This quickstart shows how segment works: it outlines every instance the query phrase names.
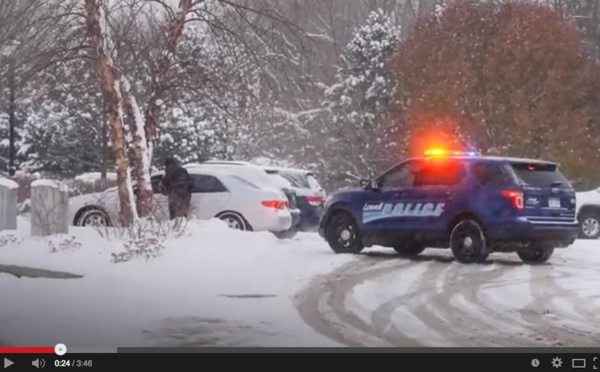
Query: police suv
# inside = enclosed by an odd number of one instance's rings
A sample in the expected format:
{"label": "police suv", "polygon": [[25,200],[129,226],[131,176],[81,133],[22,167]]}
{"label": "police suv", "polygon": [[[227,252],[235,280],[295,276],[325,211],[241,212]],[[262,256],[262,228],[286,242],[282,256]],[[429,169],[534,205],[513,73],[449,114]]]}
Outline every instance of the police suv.
{"label": "police suv", "polygon": [[327,198],[320,222],[319,233],[336,253],[360,253],[365,247],[378,246],[389,247],[404,255],[418,255],[427,248],[450,248],[456,259],[463,263],[484,262],[491,252],[516,252],[523,262],[530,264],[543,263],[551,257],[555,249],[570,246],[578,238],[578,223],[576,219],[576,194],[569,182],[559,170],[557,163],[539,160],[485,156],[475,153],[429,150],[423,157],[407,159],[393,167],[375,179],[361,182],[361,188],[337,190]]}

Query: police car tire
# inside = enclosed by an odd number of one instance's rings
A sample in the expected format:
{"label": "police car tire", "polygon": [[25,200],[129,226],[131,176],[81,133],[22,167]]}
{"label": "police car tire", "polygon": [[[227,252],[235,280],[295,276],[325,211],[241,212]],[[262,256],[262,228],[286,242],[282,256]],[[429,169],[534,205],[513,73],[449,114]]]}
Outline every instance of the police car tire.
{"label": "police car tire", "polygon": [[[450,238],[450,247],[455,258],[461,263],[468,264],[485,262],[490,253],[485,235],[482,228],[476,221],[467,219],[459,221],[452,230]],[[472,240],[474,247],[472,254],[467,255],[464,250],[458,239],[461,234],[467,234]]]}
{"label": "police car tire", "polygon": [[[342,254],[359,254],[364,248],[364,247],[357,224],[352,216],[345,212],[338,212],[331,216],[325,228],[325,237],[330,247],[335,253]],[[350,246],[346,247],[339,243],[339,239],[344,227],[347,227],[354,231],[354,238]]]}
{"label": "police car tire", "polygon": [[517,253],[520,259],[526,264],[534,265],[535,264],[542,264],[548,261],[549,258],[553,255],[554,251],[554,247],[550,246],[540,245],[533,245],[535,246],[517,250]]}

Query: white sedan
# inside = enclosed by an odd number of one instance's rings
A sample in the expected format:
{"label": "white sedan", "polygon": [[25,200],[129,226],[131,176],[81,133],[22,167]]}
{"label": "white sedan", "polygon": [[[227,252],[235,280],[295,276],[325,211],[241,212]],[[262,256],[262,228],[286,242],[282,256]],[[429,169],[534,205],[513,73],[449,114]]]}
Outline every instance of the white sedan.
{"label": "white sedan", "polygon": [[580,239],[596,239],[600,238],[600,187],[599,189],[583,192],[579,192],[576,194],[577,208],[577,216],[580,228]]}
{"label": "white sedan", "polygon": [[[254,183],[246,177],[223,169],[215,169],[190,165],[185,167],[193,181],[190,214],[199,219],[208,219],[217,218],[223,220],[232,228],[242,230],[279,232],[288,230],[293,222],[285,194],[274,185]],[[116,187],[101,193],[89,194],[69,198],[69,221],[76,226],[102,225],[107,226],[117,225],[119,208],[119,200]],[[163,220],[168,219],[168,197],[162,194],[161,182],[164,172],[152,174],[151,179],[154,196],[154,216],[158,219]],[[134,193],[136,189],[134,184]]]}

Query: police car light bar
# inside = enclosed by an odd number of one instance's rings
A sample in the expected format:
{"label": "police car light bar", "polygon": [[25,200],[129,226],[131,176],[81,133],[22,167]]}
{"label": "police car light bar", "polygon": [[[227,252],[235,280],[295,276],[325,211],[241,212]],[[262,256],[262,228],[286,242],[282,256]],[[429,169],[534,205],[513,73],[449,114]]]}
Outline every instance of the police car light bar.
{"label": "police car light bar", "polygon": [[425,151],[425,156],[429,157],[436,156],[470,156],[476,156],[481,155],[477,152],[473,151],[448,151],[443,149],[435,148],[434,149],[430,149]]}

